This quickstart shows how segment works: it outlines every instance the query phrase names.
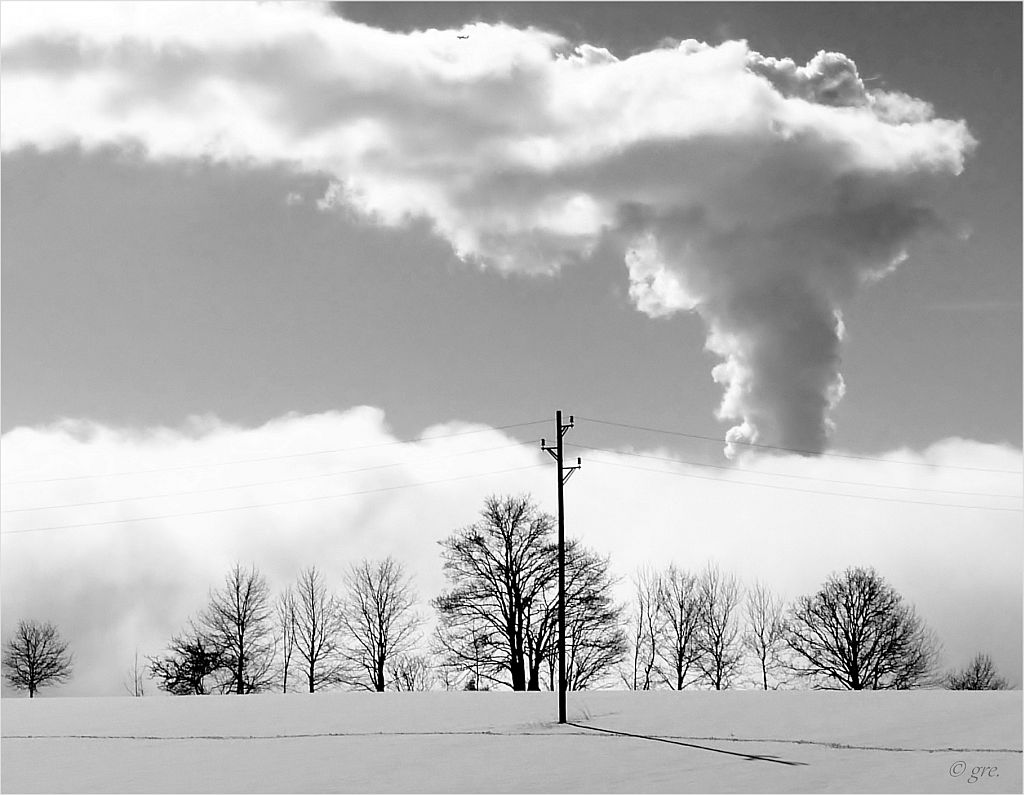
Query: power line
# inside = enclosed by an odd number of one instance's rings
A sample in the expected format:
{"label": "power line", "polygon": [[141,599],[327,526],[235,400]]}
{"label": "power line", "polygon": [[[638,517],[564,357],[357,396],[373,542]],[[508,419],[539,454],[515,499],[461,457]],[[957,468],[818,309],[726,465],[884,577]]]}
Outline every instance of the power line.
{"label": "power line", "polygon": [[172,467],[81,475],[13,481],[5,481],[2,485],[19,485],[85,479],[92,479],[108,477],[178,471],[188,469],[259,462],[363,450],[449,438],[540,424],[547,420],[532,421],[426,437],[420,437],[353,447],[304,452],[247,459],[240,459],[218,462],[210,462],[189,464]]}
{"label": "power line", "polygon": [[265,503],[206,510],[113,520],[38,527],[0,532],[1,536],[56,530],[141,522],[183,517],[271,507],[347,497],[352,496],[414,488],[524,470],[540,468],[545,464],[533,464],[523,466],[429,481],[326,495]]}
{"label": "power line", "polygon": [[[849,454],[831,453],[749,442],[734,441],[730,444],[741,445],[754,448],[775,450],[819,457],[837,458],[872,461],[883,463],[925,467],[1001,473],[1019,475],[1024,474],[1021,470],[1011,470],[961,466],[897,460]],[[716,442],[723,442],[720,438],[618,422],[603,420],[580,416],[581,420],[606,425]]]}
{"label": "power line", "polygon": [[946,503],[939,503],[928,501],[909,500],[891,497],[883,497],[816,490],[745,481],[727,480],[715,477],[641,467],[598,459],[591,462],[596,464],[674,476],[713,481],[717,483],[749,486],[779,490],[799,492],[827,496],[835,496],[885,502],[912,504],[940,507],[988,510],[1022,513],[1022,509],[1014,508]]}
{"label": "power line", "polygon": [[675,464],[714,469],[729,472],[747,472],[758,475],[824,482],[845,485],[904,490],[954,495],[1017,499],[1024,499],[1023,495],[948,490],[884,484],[859,481],[851,481],[777,472],[764,472],[754,469],[696,462],[665,457],[589,446],[576,443],[568,443],[574,447],[592,451],[668,462]]}
{"label": "power line", "polygon": [[510,444],[468,451],[413,461],[406,461],[321,473],[201,489],[183,490],[152,494],[66,504],[4,509],[0,513],[7,514],[46,510],[52,510],[155,499],[176,496],[210,493],[229,490],[287,483],[363,472],[396,467],[406,465],[415,465],[480,453],[526,446],[519,443]]}

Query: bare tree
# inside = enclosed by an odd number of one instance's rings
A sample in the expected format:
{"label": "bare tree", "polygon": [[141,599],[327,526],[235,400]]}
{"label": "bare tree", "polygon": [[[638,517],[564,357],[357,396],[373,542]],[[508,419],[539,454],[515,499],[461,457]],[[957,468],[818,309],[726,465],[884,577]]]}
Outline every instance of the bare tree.
{"label": "bare tree", "polygon": [[658,647],[663,681],[672,689],[681,690],[697,681],[702,674],[697,664],[701,654],[699,631],[703,607],[702,592],[695,575],[670,564],[660,578],[660,586],[658,594],[658,607],[663,623],[663,630]]}
{"label": "bare tree", "polygon": [[269,589],[264,578],[254,566],[247,570],[236,563],[226,576],[223,588],[210,593],[210,602],[199,618],[200,630],[209,643],[217,649],[227,663],[225,671],[230,677],[230,690],[238,694],[254,693],[268,689],[272,683],[275,652],[273,614]]}
{"label": "bare tree", "polygon": [[297,617],[296,601],[294,590],[289,586],[279,597],[275,605],[275,616],[280,640],[281,654],[281,660],[282,692],[287,693],[292,658],[295,650],[295,644]]}
{"label": "bare tree", "polygon": [[498,685],[502,682],[489,656],[495,644],[493,627],[478,620],[458,624],[441,622],[436,626],[432,642],[432,649],[439,660],[438,670],[446,690],[464,688],[472,681],[472,690],[485,689],[484,680]]}
{"label": "bare tree", "polygon": [[146,678],[145,667],[140,665],[138,651],[136,648],[133,664],[127,673],[127,679],[122,683],[125,689],[132,697],[141,697],[145,695],[145,691],[144,682]]}
{"label": "bare tree", "polygon": [[443,690],[450,691],[457,689],[457,684],[459,677],[459,669],[452,665],[447,659],[441,659],[436,665],[435,670]]}
{"label": "bare tree", "polygon": [[18,690],[27,690],[30,698],[34,698],[40,687],[64,682],[71,676],[73,657],[56,627],[50,622],[41,623],[33,620],[21,620],[4,649],[2,664],[5,678],[11,686]]}
{"label": "bare tree", "polygon": [[433,684],[433,667],[430,660],[427,656],[419,654],[406,654],[395,657],[389,664],[389,672],[393,688],[398,691],[423,691],[430,690]]}
{"label": "bare tree", "polygon": [[953,690],[1006,690],[1010,688],[1006,679],[999,675],[990,655],[978,653],[966,668],[948,674],[946,681],[946,688]]}
{"label": "bare tree", "polygon": [[746,608],[747,627],[743,637],[744,645],[757,661],[762,685],[765,690],[769,690],[768,679],[770,673],[774,675],[781,667],[780,655],[785,646],[785,626],[782,601],[763,583],[757,582],[747,595]]}
{"label": "bare tree", "polygon": [[[542,514],[527,495],[487,498],[479,520],[442,541],[445,575],[453,587],[433,601],[441,621],[440,632],[448,659],[459,659],[478,668],[477,685],[481,678],[519,690],[540,690],[542,673],[547,673],[549,687],[555,678],[551,670],[556,664],[558,559],[551,515]],[[608,562],[574,542],[566,542],[567,686],[579,688],[591,685],[611,670],[625,654],[625,637],[620,628],[621,608],[611,602]]]}
{"label": "bare tree", "polygon": [[938,642],[909,604],[871,568],[851,568],[840,574],[833,574],[817,593],[797,599],[789,614],[787,644],[797,658],[792,667],[798,675],[810,678],[823,686],[850,689],[905,689],[932,683],[938,656]]}
{"label": "bare tree", "polygon": [[344,681],[345,667],[342,655],[342,636],[343,624],[340,605],[334,595],[328,592],[321,573],[313,566],[301,572],[297,582],[294,600],[294,642],[299,664],[309,693]]}
{"label": "bare tree", "polygon": [[[149,674],[157,683],[158,688],[174,695],[208,695],[214,688],[224,693],[231,685],[231,678],[218,675],[231,670],[230,661],[212,641],[202,635],[193,625],[186,633],[172,637],[166,654],[147,658]],[[219,680],[210,684],[212,679]]]}
{"label": "bare tree", "polygon": [[702,574],[699,581],[700,605],[697,643],[700,653],[697,662],[705,680],[717,691],[729,687],[742,662],[743,656],[739,622],[739,606],[742,596],[742,589],[734,575],[722,573],[717,565],[709,564]]}
{"label": "bare tree", "polygon": [[[610,561],[585,548],[575,540],[566,543],[566,690],[580,690],[600,684],[621,662],[628,650],[628,641],[622,627],[623,606],[614,603],[611,597],[613,581],[609,573]],[[551,628],[547,657],[549,668],[549,687],[554,690],[557,685],[557,586],[552,586],[545,593],[547,608],[545,615]]]}
{"label": "bare tree", "polygon": [[557,549],[551,538],[554,523],[551,516],[540,512],[527,495],[515,497],[487,497],[478,522],[459,530],[441,542],[444,573],[453,587],[433,600],[441,621],[441,636],[450,658],[462,658],[468,665],[476,662],[482,676],[517,690],[540,690],[539,673],[550,646],[550,622],[546,619],[543,592],[557,582]]}
{"label": "bare tree", "polygon": [[661,575],[647,565],[638,569],[633,577],[634,601],[632,613],[629,619],[631,653],[628,657],[627,666],[621,673],[621,680],[631,690],[649,690],[662,675],[658,667],[658,650],[664,636],[664,619],[660,604],[662,588]]}
{"label": "bare tree", "polygon": [[346,578],[346,592],[342,603],[341,620],[348,637],[348,644],[344,652],[345,657],[360,673],[354,684],[383,693],[387,684],[387,665],[394,658],[411,650],[417,641],[421,621],[414,610],[415,593],[402,565],[389,556],[383,560],[374,562],[364,561],[351,567]]}

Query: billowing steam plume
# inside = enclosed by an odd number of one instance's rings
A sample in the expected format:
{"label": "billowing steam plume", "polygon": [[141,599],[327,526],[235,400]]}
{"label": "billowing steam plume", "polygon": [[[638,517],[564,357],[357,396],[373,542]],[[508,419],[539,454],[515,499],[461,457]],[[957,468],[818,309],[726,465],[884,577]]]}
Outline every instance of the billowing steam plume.
{"label": "billowing steam plume", "polygon": [[603,237],[620,240],[636,307],[652,316],[696,310],[708,326],[707,347],[723,359],[712,374],[725,390],[718,417],[734,422],[729,441],[762,441],[810,451],[822,450],[830,429],[829,412],[844,392],[839,369],[843,303],[865,282],[877,280],[900,261],[914,236],[937,223],[927,204],[941,182],[958,173],[974,143],[963,122],[935,118],[929,104],[900,93],[866,89],[852,59],[823,51],[804,66],[760,55],[740,40],[713,46],[690,40],[619,60],[605,49],[572,45],[557,35],[494,24],[397,34],[354,24],[307,5],[149,4],[142,8],[119,3],[99,10],[94,4],[5,4],[2,8],[4,78],[2,148],[131,145],[155,159],[204,157],[241,164],[282,164],[335,179],[321,206],[342,205],[379,224],[397,225],[425,217],[464,260],[508,271],[548,273],[586,258]]}

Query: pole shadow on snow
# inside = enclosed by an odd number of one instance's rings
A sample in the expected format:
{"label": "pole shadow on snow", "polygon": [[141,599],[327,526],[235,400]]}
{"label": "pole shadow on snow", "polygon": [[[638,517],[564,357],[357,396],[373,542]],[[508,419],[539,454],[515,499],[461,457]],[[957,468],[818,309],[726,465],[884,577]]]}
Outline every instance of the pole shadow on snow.
{"label": "pole shadow on snow", "polygon": [[777,756],[752,754],[726,750],[668,738],[638,734],[568,722],[567,725],[587,730],[620,736],[678,745],[694,749],[708,751],[742,758],[751,761],[759,761],[791,766],[805,766],[809,763],[781,759]]}

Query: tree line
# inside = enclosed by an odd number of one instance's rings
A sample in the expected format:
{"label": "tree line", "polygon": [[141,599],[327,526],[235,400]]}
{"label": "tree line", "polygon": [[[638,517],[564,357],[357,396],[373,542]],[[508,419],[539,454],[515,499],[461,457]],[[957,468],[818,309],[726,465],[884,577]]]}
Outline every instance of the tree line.
{"label": "tree line", "polygon": [[736,577],[710,564],[698,574],[670,565],[662,571],[643,569],[636,576],[630,659],[621,676],[626,687],[643,690],[664,687],[679,690],[692,686],[720,689],[752,684],[765,690],[796,686],[838,689],[903,689],[941,685],[942,679],[938,669],[940,645],[936,637],[908,603],[872,569],[851,568],[831,576],[816,593],[800,597],[788,607],[761,581],[745,590]]}
{"label": "tree line", "polygon": [[[274,596],[260,570],[236,563],[202,609],[171,637],[164,652],[135,661],[125,686],[131,695],[143,695],[147,675],[163,691],[177,695],[305,691],[310,693],[332,688],[383,690],[471,689],[554,690],[557,684],[557,548],[554,518],[542,512],[528,495],[487,497],[477,521],[458,529],[440,542],[446,589],[430,602],[437,620],[429,636],[410,576],[393,557],[349,565],[340,592],[334,592],[314,565],[299,572],[296,581]],[[566,540],[566,626],[567,688],[575,690],[614,685],[639,690],[754,686],[766,689],[805,687],[862,690],[944,686],[954,689],[1007,689],[988,655],[980,654],[964,669],[943,674],[939,670],[940,643],[913,607],[873,569],[856,567],[831,575],[819,589],[786,605],[761,581],[745,589],[736,576],[711,563],[694,572],[671,563],[662,568],[644,567],[634,574],[631,604],[615,603],[610,561],[574,540]],[[3,671],[9,684],[33,697],[40,687],[65,682],[72,672],[72,656],[53,624],[22,620],[3,649]]]}
{"label": "tree line", "polygon": [[254,567],[244,568],[238,563],[229,571],[221,588],[210,591],[209,604],[193,618],[182,632],[172,637],[165,653],[149,658],[149,673],[160,689],[176,695],[204,695],[212,692],[242,694],[300,689],[311,693],[338,685],[384,692],[394,667],[406,664],[404,657],[416,644],[422,619],[416,611],[412,584],[401,565],[391,557],[378,561],[364,561],[349,567],[341,596],[332,592],[315,565],[300,572],[295,583],[274,599],[263,575]]}

